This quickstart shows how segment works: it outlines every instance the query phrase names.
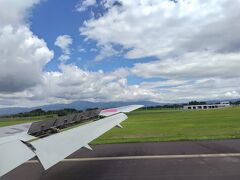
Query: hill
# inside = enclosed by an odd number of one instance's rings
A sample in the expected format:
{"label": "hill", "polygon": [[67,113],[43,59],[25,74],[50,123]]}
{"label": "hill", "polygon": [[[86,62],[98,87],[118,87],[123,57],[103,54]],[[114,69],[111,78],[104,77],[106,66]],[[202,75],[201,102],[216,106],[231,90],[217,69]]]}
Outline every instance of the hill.
{"label": "hill", "polygon": [[95,107],[102,108],[107,108],[124,106],[128,105],[139,104],[146,106],[152,106],[163,105],[160,103],[158,103],[150,101],[141,101],[123,102],[119,101],[115,102],[99,102],[81,101],[77,101],[67,104],[54,104],[39,106],[29,108],[25,107],[14,107],[4,108],[0,108],[0,115],[6,115],[22,113],[31,111],[37,109],[41,109],[45,111],[56,110],[65,109],[69,109],[84,110],[88,108],[97,108]]}

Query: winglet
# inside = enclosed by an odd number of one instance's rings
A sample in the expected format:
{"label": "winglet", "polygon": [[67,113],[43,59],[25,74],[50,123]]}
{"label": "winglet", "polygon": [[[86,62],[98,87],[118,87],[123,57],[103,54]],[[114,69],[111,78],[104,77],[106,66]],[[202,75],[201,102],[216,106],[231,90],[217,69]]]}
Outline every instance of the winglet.
{"label": "winglet", "polygon": [[119,113],[127,113],[133,111],[142,107],[145,107],[142,105],[131,105],[127,106],[124,106],[116,108],[106,109],[102,110],[99,115],[102,116],[107,117],[105,116],[109,116]]}

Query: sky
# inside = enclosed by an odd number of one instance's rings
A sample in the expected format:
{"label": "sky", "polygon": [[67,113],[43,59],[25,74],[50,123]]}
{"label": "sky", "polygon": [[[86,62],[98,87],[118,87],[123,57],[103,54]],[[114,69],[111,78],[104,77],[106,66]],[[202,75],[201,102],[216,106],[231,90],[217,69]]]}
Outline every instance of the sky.
{"label": "sky", "polygon": [[107,102],[114,101],[139,101],[146,100],[164,103],[180,103],[195,100],[233,99],[240,98],[240,22],[240,0],[148,0],[61,0],[0,0],[0,107],[22,106],[27,107],[56,103],[68,103],[80,100]]}

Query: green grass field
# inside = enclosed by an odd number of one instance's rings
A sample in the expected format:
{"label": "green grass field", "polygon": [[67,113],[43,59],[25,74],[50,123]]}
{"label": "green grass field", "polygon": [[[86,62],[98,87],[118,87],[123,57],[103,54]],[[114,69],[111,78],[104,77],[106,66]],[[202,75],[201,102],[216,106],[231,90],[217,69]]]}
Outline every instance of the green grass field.
{"label": "green grass field", "polygon": [[[122,123],[123,129],[119,128],[115,128],[105,134],[93,142],[92,144],[121,143],[130,142],[143,142],[166,141],[193,140],[221,139],[236,138],[240,138],[240,107],[231,108],[208,110],[175,110],[171,109],[145,110],[138,110],[128,114],[128,119]],[[19,123],[30,122],[31,120],[35,121],[40,119],[44,119],[47,117],[36,117],[33,119],[30,118],[26,119],[20,118],[6,119],[0,120],[0,126],[4,126]]]}
{"label": "green grass field", "polygon": [[223,139],[234,138],[240,138],[240,110],[239,106],[234,108],[230,108],[209,110],[173,110],[169,109],[165,110],[141,110],[133,112],[127,115],[130,117],[125,121],[122,124],[124,128],[123,129],[115,128],[102,136],[93,142],[94,144],[111,143],[136,142],[170,141],[189,140]]}

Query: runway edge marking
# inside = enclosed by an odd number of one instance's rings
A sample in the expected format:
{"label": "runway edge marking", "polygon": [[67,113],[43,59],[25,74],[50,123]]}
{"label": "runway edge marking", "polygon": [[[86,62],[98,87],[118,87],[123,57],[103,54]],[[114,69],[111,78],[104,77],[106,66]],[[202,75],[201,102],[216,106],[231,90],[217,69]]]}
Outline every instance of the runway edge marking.
{"label": "runway edge marking", "polygon": [[[99,161],[118,160],[132,160],[151,159],[170,159],[189,158],[209,158],[228,157],[240,157],[240,153],[222,153],[218,154],[198,154],[180,155],[160,155],[142,156],[131,156],[113,157],[103,157],[85,158],[71,158],[62,160],[61,162],[71,162],[90,161]],[[39,161],[37,160],[30,160],[25,163],[39,163]]]}

